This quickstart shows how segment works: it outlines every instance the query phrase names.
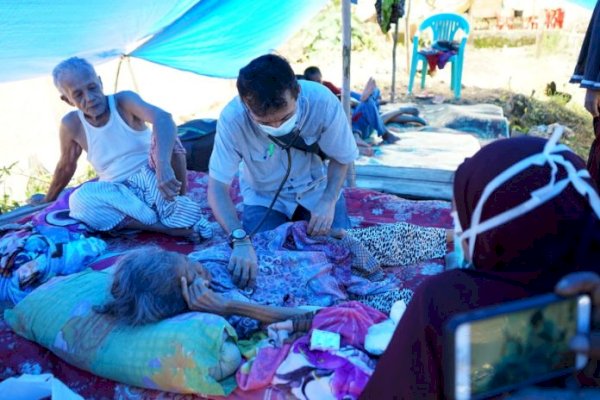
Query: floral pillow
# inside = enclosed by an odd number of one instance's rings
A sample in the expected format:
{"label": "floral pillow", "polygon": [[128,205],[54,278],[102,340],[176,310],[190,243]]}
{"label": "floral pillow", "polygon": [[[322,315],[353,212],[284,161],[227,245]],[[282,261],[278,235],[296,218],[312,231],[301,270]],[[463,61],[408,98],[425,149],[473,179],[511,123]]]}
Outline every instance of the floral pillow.
{"label": "floral pillow", "polygon": [[34,291],[13,309],[5,311],[4,318],[15,332],[47,348],[69,363],[100,376],[131,385],[179,393],[201,393],[207,395],[226,395],[235,389],[234,373],[241,361],[240,353],[235,343],[237,339],[233,328],[220,316],[204,313],[191,312],[155,323],[137,327],[125,326],[116,322],[112,317],[94,312],[91,307],[104,303],[107,298],[112,278],[111,272],[106,271],[86,271],[73,275],[54,279]]}

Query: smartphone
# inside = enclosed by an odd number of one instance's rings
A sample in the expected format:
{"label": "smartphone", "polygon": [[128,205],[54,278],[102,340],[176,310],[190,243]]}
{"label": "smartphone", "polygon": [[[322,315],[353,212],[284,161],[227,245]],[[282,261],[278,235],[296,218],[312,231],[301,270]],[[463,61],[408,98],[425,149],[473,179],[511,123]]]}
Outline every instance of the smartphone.
{"label": "smartphone", "polygon": [[448,398],[459,400],[480,399],[503,393],[528,385],[571,373],[584,367],[588,361],[586,356],[572,352],[568,345],[571,338],[577,333],[588,334],[590,330],[591,298],[587,295],[566,298],[551,294],[547,294],[475,310],[454,316],[447,324],[444,331],[446,351],[445,366],[445,391]]}

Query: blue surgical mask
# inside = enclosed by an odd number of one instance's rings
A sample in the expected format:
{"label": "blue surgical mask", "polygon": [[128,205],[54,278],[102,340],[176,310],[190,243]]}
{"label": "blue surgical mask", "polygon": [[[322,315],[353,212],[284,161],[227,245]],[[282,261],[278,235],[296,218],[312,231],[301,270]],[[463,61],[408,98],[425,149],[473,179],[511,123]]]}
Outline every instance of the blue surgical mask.
{"label": "blue surgical mask", "polygon": [[297,120],[297,112],[296,112],[282,124],[278,128],[272,127],[267,125],[259,124],[258,125],[262,131],[266,134],[271,136],[278,137],[286,135],[290,133],[294,128],[296,124]]}
{"label": "blue surgical mask", "polygon": [[454,226],[454,248],[453,252],[448,255],[446,259],[446,265],[448,269],[458,269],[469,268],[469,263],[465,259],[465,257],[461,239],[462,229],[458,215],[456,210],[452,210],[451,214],[453,218]]}

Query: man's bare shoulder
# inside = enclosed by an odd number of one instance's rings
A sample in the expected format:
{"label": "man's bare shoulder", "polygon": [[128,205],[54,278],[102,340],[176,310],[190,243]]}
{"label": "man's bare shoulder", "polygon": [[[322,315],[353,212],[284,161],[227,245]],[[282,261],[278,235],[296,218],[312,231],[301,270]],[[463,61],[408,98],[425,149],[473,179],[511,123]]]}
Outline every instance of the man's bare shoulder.
{"label": "man's bare shoulder", "polygon": [[125,106],[125,107],[132,102],[141,102],[142,100],[140,96],[136,93],[132,91],[122,91],[118,92],[113,95],[115,99],[117,104],[120,106]]}
{"label": "man's bare shoulder", "polygon": [[65,138],[70,138],[76,140],[81,136],[83,129],[81,121],[76,111],[71,111],[62,118],[61,123],[61,135],[65,135]]}

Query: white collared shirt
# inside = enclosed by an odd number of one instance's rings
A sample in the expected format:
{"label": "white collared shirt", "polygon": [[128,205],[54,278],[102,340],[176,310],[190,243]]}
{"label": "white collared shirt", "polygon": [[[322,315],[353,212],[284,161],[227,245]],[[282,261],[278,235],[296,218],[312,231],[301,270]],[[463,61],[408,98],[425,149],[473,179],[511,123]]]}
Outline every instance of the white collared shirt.
{"label": "white collared shirt", "polygon": [[[275,145],[250,117],[240,98],[236,96],[222,111],[218,121],[215,142],[209,165],[209,175],[214,179],[229,185],[238,171],[240,171],[240,185],[245,204],[252,205],[268,206],[285,174],[287,167],[287,158],[286,151]],[[343,164],[352,163],[358,156],[358,149],[350,128],[349,122],[338,99],[325,86],[309,81],[300,81],[301,90],[297,101],[299,134],[307,144],[318,143],[322,151],[330,157]],[[291,148],[292,166],[290,175],[275,205],[274,209],[291,217],[299,203],[308,210],[314,209],[326,186],[326,164],[318,155]]]}

